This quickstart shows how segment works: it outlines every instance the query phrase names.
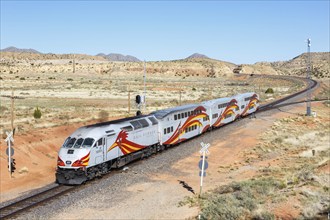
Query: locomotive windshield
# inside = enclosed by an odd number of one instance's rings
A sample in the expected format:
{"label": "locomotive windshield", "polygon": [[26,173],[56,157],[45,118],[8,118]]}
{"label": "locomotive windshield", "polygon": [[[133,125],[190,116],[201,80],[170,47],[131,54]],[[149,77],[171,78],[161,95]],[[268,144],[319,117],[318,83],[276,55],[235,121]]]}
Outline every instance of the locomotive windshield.
{"label": "locomotive windshield", "polygon": [[72,148],[72,147],[74,144],[76,140],[76,138],[72,138],[71,137],[67,138],[67,139],[63,145],[64,148]]}
{"label": "locomotive windshield", "polygon": [[80,148],[82,143],[83,143],[84,138],[83,140],[83,138],[79,138],[76,142],[73,147],[76,148]]}
{"label": "locomotive windshield", "polygon": [[71,147],[78,148],[90,148],[93,144],[95,140],[92,138],[85,138],[87,139],[79,138],[78,140],[75,138],[68,137],[64,143],[62,147],[65,148],[73,148]]}
{"label": "locomotive windshield", "polygon": [[82,146],[84,148],[88,148],[92,146],[94,142],[94,139],[92,138],[86,138],[83,143]]}

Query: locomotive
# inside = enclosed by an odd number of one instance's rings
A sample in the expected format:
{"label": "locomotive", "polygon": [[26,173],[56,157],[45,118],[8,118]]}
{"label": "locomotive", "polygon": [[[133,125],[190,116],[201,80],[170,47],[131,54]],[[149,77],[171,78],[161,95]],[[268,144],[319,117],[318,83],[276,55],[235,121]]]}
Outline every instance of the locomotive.
{"label": "locomotive", "polygon": [[250,92],[228,97],[211,100],[195,104],[191,104],[155,111],[147,115],[143,115],[84,126],[79,128],[68,137],[59,151],[58,155],[56,175],[56,182],[60,184],[78,185],[108,172],[113,168],[119,168],[132,161],[143,158],[146,158],[155,153],[162,151],[167,148],[193,138],[213,128],[217,128],[234,121],[238,118],[243,117],[256,111],[259,106],[259,97],[255,92]]}

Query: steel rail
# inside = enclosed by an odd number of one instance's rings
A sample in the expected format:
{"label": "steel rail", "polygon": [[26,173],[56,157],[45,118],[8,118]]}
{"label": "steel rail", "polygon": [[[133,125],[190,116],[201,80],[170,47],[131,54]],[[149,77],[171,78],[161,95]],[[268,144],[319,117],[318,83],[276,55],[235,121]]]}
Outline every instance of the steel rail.
{"label": "steel rail", "polygon": [[29,209],[38,205],[42,205],[42,204],[68,192],[72,191],[75,187],[71,186],[63,185],[58,185],[54,187],[41,192],[23,199],[0,208],[0,219],[6,219],[11,218]]}
{"label": "steel rail", "polygon": [[290,99],[306,92],[315,88],[318,84],[318,82],[314,80],[310,79],[305,79],[305,80],[308,84],[307,88],[304,89],[300,91],[287,96],[283,98],[277,100],[273,102],[260,106],[257,112],[256,113],[262,112],[265,111],[276,108],[280,107],[277,105],[279,104]]}

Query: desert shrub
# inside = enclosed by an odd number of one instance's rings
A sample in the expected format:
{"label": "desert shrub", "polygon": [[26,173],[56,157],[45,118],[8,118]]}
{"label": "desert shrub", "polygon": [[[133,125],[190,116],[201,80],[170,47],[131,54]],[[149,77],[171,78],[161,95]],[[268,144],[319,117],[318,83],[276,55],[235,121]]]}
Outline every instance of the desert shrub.
{"label": "desert shrub", "polygon": [[42,114],[38,107],[34,110],[34,111],[33,115],[35,119],[40,119],[42,115]]}
{"label": "desert shrub", "polygon": [[275,91],[271,88],[269,88],[264,92],[267,94],[273,94],[274,92]]}
{"label": "desert shrub", "polygon": [[102,109],[99,113],[99,117],[102,121],[102,119],[107,119],[109,115],[109,113],[107,111],[103,110]]}
{"label": "desert shrub", "polygon": [[[245,216],[250,216],[258,207],[258,205],[263,203],[269,199],[269,197],[273,195],[275,191],[281,189],[282,187],[280,182],[272,178],[259,178],[261,179],[256,179],[244,181],[238,183],[234,183],[216,188],[216,189],[202,197],[200,201],[202,212],[201,219],[237,219],[241,218]],[[255,215],[254,219],[274,219],[274,215],[270,213],[266,212],[262,212]]]}
{"label": "desert shrub", "polygon": [[73,79],[71,78],[67,78],[67,81],[73,81]]}
{"label": "desert shrub", "polygon": [[25,80],[25,77],[21,77],[20,80]]}
{"label": "desert shrub", "polygon": [[273,220],[275,219],[275,215],[272,213],[267,212],[269,211],[264,211],[260,213],[258,213],[253,215],[252,219],[255,220]]}
{"label": "desert shrub", "polygon": [[193,86],[192,91],[196,91],[196,87],[195,89]]}
{"label": "desert shrub", "polygon": [[7,111],[8,109],[8,108],[4,106],[0,106],[0,111],[1,113]]}

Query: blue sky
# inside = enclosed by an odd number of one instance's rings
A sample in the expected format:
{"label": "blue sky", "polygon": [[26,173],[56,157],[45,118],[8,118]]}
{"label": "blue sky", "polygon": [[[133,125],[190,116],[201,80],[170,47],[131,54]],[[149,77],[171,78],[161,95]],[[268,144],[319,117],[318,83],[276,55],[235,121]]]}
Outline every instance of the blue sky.
{"label": "blue sky", "polygon": [[17,1],[1,0],[1,49],[11,46],[22,48],[32,48],[45,53],[81,53],[94,55],[101,52],[106,53],[119,53],[135,56],[142,60],[170,60],[184,58],[196,52],[204,54],[212,58],[237,63],[252,63],[260,61],[269,61],[288,60],[306,51],[306,39],[310,37],[312,41],[311,51],[320,52],[329,52],[329,0],[322,1],[177,1]]}

